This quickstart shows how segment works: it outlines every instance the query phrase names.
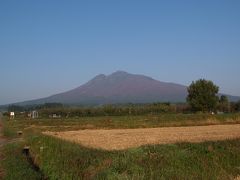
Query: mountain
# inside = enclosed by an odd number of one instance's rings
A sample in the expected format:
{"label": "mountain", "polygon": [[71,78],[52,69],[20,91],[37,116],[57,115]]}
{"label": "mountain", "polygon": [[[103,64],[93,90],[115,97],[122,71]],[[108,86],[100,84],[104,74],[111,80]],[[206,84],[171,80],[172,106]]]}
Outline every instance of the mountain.
{"label": "mountain", "polygon": [[[128,103],[139,103],[162,102],[184,102],[186,98],[187,94],[187,87],[179,84],[163,82],[159,81],[143,75],[130,74],[126,72],[120,71],[119,71],[107,76],[103,74],[97,76],[85,84],[72,90],[62,93],[51,96],[46,98],[18,103],[19,105],[38,104],[57,102],[65,104],[82,104],[86,105],[97,104],[105,104]],[[239,97],[228,96],[231,100],[235,100]]]}

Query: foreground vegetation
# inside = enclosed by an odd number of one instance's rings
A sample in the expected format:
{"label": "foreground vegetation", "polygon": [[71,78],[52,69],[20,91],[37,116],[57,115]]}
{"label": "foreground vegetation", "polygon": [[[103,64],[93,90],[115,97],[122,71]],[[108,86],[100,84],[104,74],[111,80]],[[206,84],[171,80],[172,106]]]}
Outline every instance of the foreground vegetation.
{"label": "foreground vegetation", "polygon": [[1,149],[1,150],[4,155],[3,159],[1,163],[1,164],[5,170],[4,175],[5,175],[4,179],[14,180],[15,179],[27,180],[31,179],[33,180],[42,179],[43,176],[42,175],[38,170],[37,172],[29,162],[27,158],[27,157],[22,154],[22,149],[24,145],[24,143],[18,142],[14,142],[16,143],[12,143],[5,145],[3,149]]}
{"label": "foreground vegetation", "polygon": [[[198,144],[193,144],[185,143],[173,145],[161,145],[147,146],[121,151],[105,151],[85,148],[79,145],[50,137],[40,135],[36,135],[26,139],[26,143],[31,146],[31,153],[34,158],[35,163],[39,165],[40,170],[50,179],[232,179],[240,174],[240,139],[218,142],[209,142]],[[20,179],[38,179],[42,178],[41,174],[30,169],[30,165],[26,165],[26,160],[21,155],[21,144],[16,144],[8,148],[8,157],[4,162],[4,166],[7,170],[6,175],[6,179],[14,179],[18,177],[23,177]],[[12,157],[12,153],[16,154],[16,157]]]}
{"label": "foreground vegetation", "polygon": [[[43,135],[39,132],[48,130],[55,131],[83,129],[112,128],[128,128],[174,126],[217,124],[240,123],[240,114],[227,114],[219,115],[197,114],[162,114],[158,115],[130,116],[79,117],[74,118],[54,119],[44,118],[36,120],[24,119],[21,118],[10,121],[5,118],[4,125],[4,134],[10,138],[14,138],[18,137],[17,131],[23,131],[23,136],[21,140],[10,144],[4,147],[5,160],[1,162],[6,171],[5,179],[38,179],[48,178],[51,179],[232,179],[236,177],[240,174],[240,139],[230,140],[215,142],[208,142],[195,144],[189,143],[183,143],[172,145],[156,145],[146,146],[120,151],[107,151],[87,148],[80,145]],[[21,153],[24,146],[29,146],[33,164],[29,164],[29,160]],[[35,164],[39,167],[39,171],[34,168]]]}

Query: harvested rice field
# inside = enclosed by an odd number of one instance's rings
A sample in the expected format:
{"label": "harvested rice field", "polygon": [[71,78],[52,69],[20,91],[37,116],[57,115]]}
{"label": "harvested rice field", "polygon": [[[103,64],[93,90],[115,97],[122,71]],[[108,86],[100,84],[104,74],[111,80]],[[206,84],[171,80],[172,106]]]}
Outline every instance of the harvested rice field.
{"label": "harvested rice field", "polygon": [[121,129],[103,130],[105,129],[91,130],[68,131],[62,132],[43,132],[43,134],[52,136],[73,142],[78,143],[84,146],[92,148],[108,150],[122,150],[130,148],[138,147],[143,145],[166,144],[172,144],[182,142],[195,142],[214,141],[230,139],[240,138],[240,124],[236,124],[232,125],[218,125],[200,126],[178,127],[149,128],[127,129]]}

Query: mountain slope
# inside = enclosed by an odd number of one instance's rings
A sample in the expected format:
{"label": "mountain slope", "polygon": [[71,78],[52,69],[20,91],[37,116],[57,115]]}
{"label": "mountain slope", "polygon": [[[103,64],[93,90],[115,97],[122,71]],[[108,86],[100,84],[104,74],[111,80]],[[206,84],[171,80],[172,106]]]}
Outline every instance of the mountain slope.
{"label": "mountain slope", "polygon": [[87,83],[77,88],[67,92],[52,96],[46,99],[49,102],[62,102],[70,104],[78,104],[76,103],[90,104],[121,103],[140,103],[162,101],[184,101],[186,94],[186,87],[180,85],[169,83],[165,83],[157,81],[145,76],[141,75],[133,75],[125,72],[119,71],[107,76],[103,75],[99,75]]}
{"label": "mountain slope", "polygon": [[158,81],[146,76],[142,75],[129,74],[128,72],[118,71],[108,76],[102,74],[97,76],[85,84],[79,87],[69,91],[51,96],[46,98],[30,101],[25,102],[20,104],[39,104],[53,102],[58,102],[66,104],[103,104],[126,103],[139,103],[162,102],[184,102],[186,98],[187,94],[187,87],[182,85],[171,83],[162,82]]}

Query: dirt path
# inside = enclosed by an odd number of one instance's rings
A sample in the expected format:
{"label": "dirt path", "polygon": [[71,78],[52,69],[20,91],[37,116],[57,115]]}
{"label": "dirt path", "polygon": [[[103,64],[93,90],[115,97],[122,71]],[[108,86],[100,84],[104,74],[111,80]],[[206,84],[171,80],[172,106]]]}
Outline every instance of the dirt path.
{"label": "dirt path", "polygon": [[136,147],[149,144],[171,144],[179,142],[195,142],[212,141],[229,139],[240,138],[240,124],[233,125],[220,125],[202,126],[180,127],[151,128],[139,129],[125,129],[103,130],[85,130],[62,132],[43,132],[45,134],[53,136],[78,143],[88,147],[98,148],[108,150],[121,150],[129,148]]}

